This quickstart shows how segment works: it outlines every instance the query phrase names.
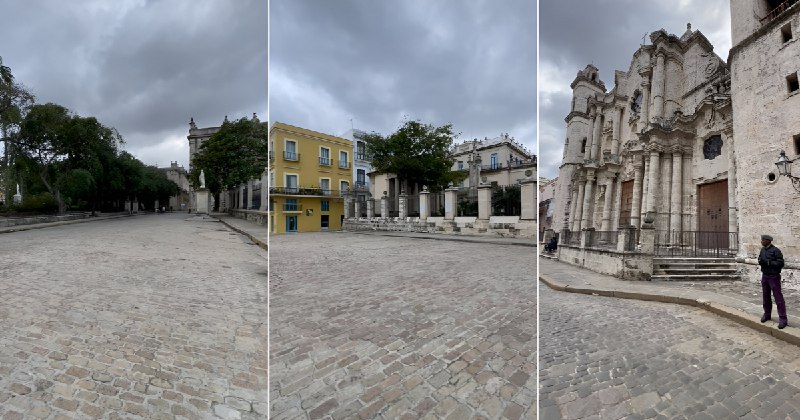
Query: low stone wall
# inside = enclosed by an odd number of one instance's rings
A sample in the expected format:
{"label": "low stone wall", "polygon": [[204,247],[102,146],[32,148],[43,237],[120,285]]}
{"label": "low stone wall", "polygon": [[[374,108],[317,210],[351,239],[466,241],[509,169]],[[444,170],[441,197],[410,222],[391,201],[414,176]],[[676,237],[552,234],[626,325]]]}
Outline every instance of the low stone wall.
{"label": "low stone wall", "polygon": [[[756,258],[746,258],[736,257],[738,271],[742,280],[760,284],[762,274]],[[781,273],[781,287],[800,291],[800,264],[796,263],[786,262],[784,268]]]}
{"label": "low stone wall", "polygon": [[599,273],[606,274],[628,280],[650,280],[653,270],[652,255],[633,252],[621,252],[613,250],[594,248],[581,248],[560,244],[557,251],[559,261],[586,268]]}
{"label": "low stone wall", "polygon": [[269,221],[268,212],[264,211],[257,210],[235,209],[228,209],[228,214],[235,217],[256,223],[257,225],[267,226]]}
{"label": "low stone wall", "polygon": [[532,238],[536,236],[536,222],[532,220],[521,220],[516,216],[494,216],[487,220],[481,220],[474,217],[457,217],[451,221],[447,221],[442,217],[428,217],[425,221],[421,221],[419,217],[409,217],[404,219],[396,218],[353,218],[344,220],[343,230],[355,231],[372,230],[454,234],[486,236]]}
{"label": "low stone wall", "polygon": [[9,227],[45,223],[49,223],[81,219],[90,217],[90,213],[75,213],[59,216],[54,215],[50,216],[40,216],[20,217],[16,217],[4,219],[0,219],[0,227]]}

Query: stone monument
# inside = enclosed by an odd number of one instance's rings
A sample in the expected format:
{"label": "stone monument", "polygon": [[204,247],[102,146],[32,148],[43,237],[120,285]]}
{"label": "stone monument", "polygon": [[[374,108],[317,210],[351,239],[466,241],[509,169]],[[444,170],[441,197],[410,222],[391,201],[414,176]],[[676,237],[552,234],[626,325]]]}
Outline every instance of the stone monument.
{"label": "stone monument", "polygon": [[13,203],[16,205],[21,203],[22,201],[22,197],[20,191],[19,184],[16,184],[16,193],[13,197]]}
{"label": "stone monument", "polygon": [[205,177],[204,172],[202,169],[199,178],[200,186],[195,192],[195,198],[196,208],[195,212],[198,214],[209,214],[209,209],[208,202],[209,204],[208,196],[209,192],[205,185]]}

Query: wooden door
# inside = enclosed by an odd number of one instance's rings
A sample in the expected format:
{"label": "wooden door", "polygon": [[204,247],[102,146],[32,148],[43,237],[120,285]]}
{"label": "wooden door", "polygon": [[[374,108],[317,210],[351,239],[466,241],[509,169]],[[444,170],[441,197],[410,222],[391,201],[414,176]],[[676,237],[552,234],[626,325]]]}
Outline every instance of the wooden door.
{"label": "wooden door", "polygon": [[728,192],[728,182],[726,180],[698,186],[698,245],[700,249],[723,248],[729,248],[729,243],[728,225],[729,217]]}
{"label": "wooden door", "polygon": [[621,193],[621,197],[619,219],[619,227],[627,226],[631,224],[632,203],[633,197],[633,180],[622,182]]}

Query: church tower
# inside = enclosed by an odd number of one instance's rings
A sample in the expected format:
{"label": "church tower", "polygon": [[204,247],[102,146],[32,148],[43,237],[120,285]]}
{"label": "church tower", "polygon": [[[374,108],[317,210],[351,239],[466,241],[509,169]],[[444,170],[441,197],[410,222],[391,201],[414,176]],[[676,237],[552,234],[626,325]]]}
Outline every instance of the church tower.
{"label": "church tower", "polygon": [[559,176],[558,187],[554,199],[555,205],[554,212],[553,229],[559,231],[570,228],[567,224],[571,206],[572,198],[577,192],[576,186],[572,185],[572,177],[578,166],[589,160],[597,160],[597,156],[591,156],[592,151],[590,141],[591,135],[595,122],[599,123],[599,114],[595,111],[593,102],[597,94],[605,94],[606,90],[604,83],[600,80],[597,68],[590,64],[583,70],[579,72],[570,86],[573,90],[573,94],[570,111],[565,120],[567,124],[567,137],[564,147],[562,163],[559,169]]}

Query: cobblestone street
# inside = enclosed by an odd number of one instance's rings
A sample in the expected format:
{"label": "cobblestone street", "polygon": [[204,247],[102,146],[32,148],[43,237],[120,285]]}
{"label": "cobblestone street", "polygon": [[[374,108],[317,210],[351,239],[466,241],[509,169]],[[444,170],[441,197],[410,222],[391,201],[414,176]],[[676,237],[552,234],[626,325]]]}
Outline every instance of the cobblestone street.
{"label": "cobblestone street", "polygon": [[270,244],[271,415],[273,419],[363,418],[406,419],[536,418],[536,280],[535,249],[531,247],[345,233],[315,233],[272,236]]}
{"label": "cobblestone street", "polygon": [[800,402],[796,397],[800,391],[800,349],[770,336],[745,327],[701,309],[677,305],[557,292],[543,285],[540,289],[540,365],[540,416],[541,420],[597,418],[655,419],[792,418],[800,411]]}
{"label": "cobblestone street", "polygon": [[187,214],[162,214],[99,221],[0,235],[0,418],[5,419],[38,418],[48,419],[125,418],[255,419],[267,417],[266,252],[216,221],[189,219]]}

